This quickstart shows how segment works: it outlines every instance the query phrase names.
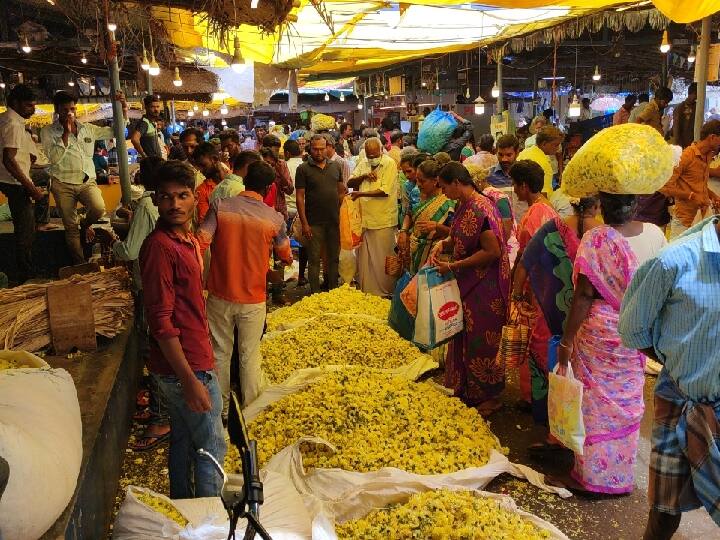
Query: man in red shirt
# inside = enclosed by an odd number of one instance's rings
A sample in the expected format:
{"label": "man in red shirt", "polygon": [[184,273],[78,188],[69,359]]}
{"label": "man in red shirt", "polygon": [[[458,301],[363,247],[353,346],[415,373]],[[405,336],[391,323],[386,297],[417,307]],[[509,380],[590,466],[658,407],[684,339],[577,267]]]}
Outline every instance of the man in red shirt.
{"label": "man in red shirt", "polygon": [[146,238],[140,253],[140,264],[144,295],[143,300],[151,337],[150,355],[148,368],[165,400],[170,417],[171,431],[169,462],[170,498],[216,497],[220,494],[222,479],[209,459],[196,452],[201,448],[211,453],[219,463],[223,462],[226,450],[221,419],[222,400],[209,336],[202,281],[202,260],[198,243],[189,231],[197,202],[195,194],[195,171],[189,164],[173,160],[165,163],[156,172],[156,198],[159,215],[155,230]]}
{"label": "man in red shirt", "polygon": [[249,165],[244,181],[245,191],[234,197],[215,200],[197,234],[203,251],[212,244],[212,257],[207,284],[209,295],[207,302],[208,317],[213,347],[226,412],[230,387],[230,360],[233,352],[234,330],[237,326],[238,337],[240,383],[243,405],[250,404],[266,384],[261,368],[260,344],[266,315],[266,279],[271,253],[286,266],[292,263],[292,255],[283,216],[263,202],[263,197],[275,180],[275,172],[269,164],[259,161]]}

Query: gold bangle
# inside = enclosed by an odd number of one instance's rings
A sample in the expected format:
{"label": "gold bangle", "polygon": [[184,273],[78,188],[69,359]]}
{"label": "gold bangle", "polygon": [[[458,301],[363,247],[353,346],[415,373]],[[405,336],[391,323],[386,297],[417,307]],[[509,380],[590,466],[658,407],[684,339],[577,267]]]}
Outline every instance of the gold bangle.
{"label": "gold bangle", "polygon": [[572,350],[573,346],[572,345],[568,345],[560,341],[559,344],[562,347],[568,350]]}

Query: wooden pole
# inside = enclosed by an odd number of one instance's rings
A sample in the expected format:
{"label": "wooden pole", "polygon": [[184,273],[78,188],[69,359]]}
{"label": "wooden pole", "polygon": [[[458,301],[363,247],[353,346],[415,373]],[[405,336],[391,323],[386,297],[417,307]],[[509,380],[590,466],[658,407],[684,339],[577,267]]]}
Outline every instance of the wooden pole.
{"label": "wooden pole", "polygon": [[499,92],[499,95],[497,99],[497,114],[500,115],[502,114],[504,109],[503,94],[503,54],[502,50],[498,53],[497,64],[497,84]]}
{"label": "wooden pole", "polygon": [[107,59],[110,78],[113,112],[113,126],[116,142],[121,190],[122,195],[121,200],[123,205],[129,205],[131,201],[131,186],[128,167],[128,156],[125,135],[126,120],[125,120],[120,102],[115,98],[120,89],[120,84],[119,69],[117,59],[117,49],[115,45],[115,37],[114,33],[108,29],[109,17],[109,0],[104,0],[105,27],[107,32],[106,48],[108,52]]}
{"label": "wooden pole", "polygon": [[697,66],[697,94],[695,118],[694,131],[694,139],[699,141],[701,128],[704,122],[704,117],[706,100],[707,73],[710,43],[711,23],[711,17],[707,17],[702,20],[702,26],[700,42],[697,52],[696,58]]}

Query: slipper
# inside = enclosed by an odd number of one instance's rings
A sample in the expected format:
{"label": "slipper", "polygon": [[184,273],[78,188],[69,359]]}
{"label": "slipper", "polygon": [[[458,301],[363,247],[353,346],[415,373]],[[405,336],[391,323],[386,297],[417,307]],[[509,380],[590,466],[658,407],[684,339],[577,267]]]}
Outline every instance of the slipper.
{"label": "slipper", "polygon": [[555,444],[544,442],[540,443],[534,443],[527,447],[528,454],[532,457],[539,457],[537,458],[545,457],[549,455],[556,455],[560,452],[570,452],[567,448],[559,444]]}
{"label": "slipper", "polygon": [[[170,435],[170,431],[162,435],[154,436],[150,435],[141,437],[137,442],[130,445],[130,449],[136,452],[141,452],[148,451],[156,447],[161,444],[165,441],[169,439]],[[139,444],[143,441],[147,441],[147,444]]]}

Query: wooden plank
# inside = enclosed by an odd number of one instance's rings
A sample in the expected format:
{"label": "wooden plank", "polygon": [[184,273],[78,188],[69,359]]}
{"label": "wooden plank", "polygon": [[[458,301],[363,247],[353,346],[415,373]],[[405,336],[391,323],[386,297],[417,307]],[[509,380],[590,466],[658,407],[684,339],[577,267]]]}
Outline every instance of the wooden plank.
{"label": "wooden plank", "polygon": [[76,348],[82,351],[95,351],[97,346],[96,341],[91,285],[87,283],[68,283],[60,285],[52,285],[47,288],[47,302],[50,328],[53,347],[56,354],[65,354]]}

